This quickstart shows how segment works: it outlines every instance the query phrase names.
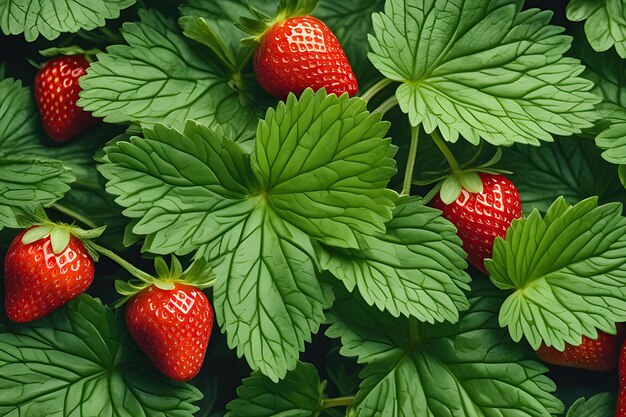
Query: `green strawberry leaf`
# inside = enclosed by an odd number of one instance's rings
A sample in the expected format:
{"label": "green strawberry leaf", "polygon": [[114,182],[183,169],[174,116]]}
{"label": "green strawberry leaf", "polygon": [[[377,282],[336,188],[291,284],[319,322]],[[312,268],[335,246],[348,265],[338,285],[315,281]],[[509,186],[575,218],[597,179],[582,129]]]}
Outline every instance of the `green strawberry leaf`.
{"label": "green strawberry leaf", "polygon": [[212,125],[220,124],[226,129],[229,136],[242,142],[251,138],[260,112],[253,106],[240,104],[251,101],[244,92],[234,86],[232,75],[208,49],[183,36],[175,24],[154,11],[141,10],[141,22],[124,24],[123,33],[128,44],[107,47],[107,54],[98,54],[98,61],[93,63],[80,81],[82,89],[78,105],[111,123],[140,123],[148,126],[158,123],[164,123],[181,130],[186,119],[194,119],[200,123]]}
{"label": "green strawberry leaf", "polygon": [[39,416],[54,417],[74,416],[125,417],[143,416],[148,417],[191,417],[197,409],[192,403],[202,398],[202,394],[191,385],[171,381],[157,373],[123,330],[122,320],[98,301],[86,295],[82,295],[51,316],[27,325],[9,325],[0,332],[0,386],[3,394],[0,398],[0,414],[5,417]]}
{"label": "green strawberry leaf", "polygon": [[536,210],[527,218],[514,221],[507,233],[506,240],[496,239],[493,249],[493,259],[484,262],[493,282],[500,289],[512,292],[501,307],[499,319],[502,326],[507,326],[513,339],[518,342],[524,336],[535,350],[543,343],[563,351],[565,344],[579,345],[583,335],[595,339],[599,330],[615,335],[615,323],[626,321],[626,220],[622,215],[622,205],[617,202],[599,206],[596,197],[585,200],[573,206],[568,205],[563,198],[558,198],[543,217]]}
{"label": "green strawberry leaf", "polygon": [[77,0],[66,0],[62,1],[48,0],[0,0],[0,28],[5,35],[17,35],[23,33],[27,41],[34,41],[41,35],[49,40],[56,39],[61,33],[68,32],[75,33],[82,29],[91,30],[105,25],[105,19],[115,19],[119,17],[120,11],[129,7],[134,4],[136,0],[92,0],[88,2]]}
{"label": "green strawberry leaf", "polygon": [[613,393],[601,393],[595,395],[587,400],[584,398],[580,398],[572,404],[565,417],[606,417],[615,415],[615,411],[616,395]]}
{"label": "green strawberry leaf", "polygon": [[254,372],[249,378],[243,380],[243,385],[237,389],[238,398],[230,402],[227,406],[228,412],[225,417],[270,417],[274,416],[311,417],[317,416],[321,410],[322,395],[326,384],[321,382],[316,368],[310,364],[298,362],[296,368],[288,373],[284,379],[276,383],[258,372]]}
{"label": "green strawberry leaf", "polygon": [[366,302],[388,312],[396,317],[402,315],[415,317],[421,321],[444,321],[456,322],[459,318],[459,311],[466,310],[469,306],[463,291],[469,290],[469,276],[463,271],[467,267],[460,241],[452,224],[442,218],[439,211],[426,206],[418,199],[407,199],[399,204],[395,210],[393,219],[386,224],[386,232],[373,235],[357,234],[359,249],[320,248],[321,253],[318,257],[322,266],[344,282],[350,292],[356,287]]}
{"label": "green strawberry leaf", "polygon": [[520,194],[524,212],[529,214],[535,209],[545,213],[557,197],[563,196],[567,202],[573,204],[593,196],[599,196],[599,200],[602,204],[614,201],[626,203],[626,195],[613,165],[603,160],[592,140],[576,137],[570,138],[558,138],[555,142],[536,147],[517,145],[503,150],[503,157],[497,167],[514,172],[510,178],[515,184]]}
{"label": "green strawberry leaf", "polygon": [[0,153],[26,155],[41,155],[43,147],[40,137],[41,133],[38,113],[33,96],[32,88],[22,86],[21,81],[8,78],[0,81],[0,95],[3,99],[0,103]]}
{"label": "green strawberry leaf", "polygon": [[460,134],[471,143],[478,144],[481,138],[495,145],[509,145],[515,142],[538,145],[540,140],[552,141],[552,134],[569,135],[591,126],[596,117],[594,106],[599,99],[589,92],[593,84],[577,76],[584,69],[576,59],[563,57],[563,53],[569,48],[571,39],[561,34],[564,29],[548,24],[551,14],[534,9],[520,11],[523,0],[504,0],[487,2],[480,0],[433,2],[422,0],[387,0],[385,12],[374,15],[374,35],[370,37],[371,48],[370,59],[379,71],[392,80],[401,82],[396,94],[400,106],[414,126],[422,124],[427,134],[439,128],[447,141],[456,142]]}
{"label": "green strawberry leaf", "polygon": [[566,15],[569,20],[577,22],[586,20],[584,28],[587,38],[593,49],[599,52],[603,52],[608,50],[614,46],[617,52],[622,58],[626,58],[626,19],[624,15],[624,8],[626,8],[626,2],[622,0],[570,0],[566,10]]}
{"label": "green strawberry leaf", "polygon": [[563,404],[551,394],[556,386],[544,375],[547,368],[529,359],[522,345],[513,343],[499,326],[496,317],[501,300],[491,291],[472,292],[471,305],[458,324],[416,325],[406,318],[394,318],[387,314],[371,308],[357,296],[337,292],[337,299],[329,317],[332,326],[326,332],[328,336],[341,339],[343,355],[358,358],[359,363],[367,364],[361,375],[363,380],[350,415],[356,417],[383,415],[390,417],[469,416],[499,417],[504,415],[548,417],[563,411]]}

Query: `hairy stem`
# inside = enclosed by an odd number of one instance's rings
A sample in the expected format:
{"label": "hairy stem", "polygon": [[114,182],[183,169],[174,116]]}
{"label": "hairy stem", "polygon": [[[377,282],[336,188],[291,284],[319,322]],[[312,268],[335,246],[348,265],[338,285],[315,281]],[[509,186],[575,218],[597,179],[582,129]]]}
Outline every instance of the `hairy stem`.
{"label": "hairy stem", "polygon": [[385,78],[376,83],[361,95],[361,98],[364,100],[369,101],[377,94],[381,91],[387,86],[393,82],[393,81],[387,78]]}
{"label": "hairy stem", "polygon": [[154,278],[149,274],[141,270],[130,263],[112,251],[101,246],[91,241],[90,244],[96,251],[110,259],[115,262],[127,271],[136,278],[142,281],[147,282],[153,282]]}
{"label": "hairy stem", "polygon": [[374,112],[378,112],[383,114],[384,115],[386,113],[398,104],[397,98],[394,96],[392,96],[381,104],[378,108],[374,110]]}
{"label": "hairy stem", "polygon": [[61,213],[64,214],[93,229],[98,228],[98,225],[86,217],[67,207],[63,205],[58,203],[53,203],[52,208]]}
{"label": "hairy stem", "polygon": [[456,159],[446,144],[444,140],[438,130],[434,130],[430,135],[434,142],[437,146],[447,161],[451,169],[453,174],[460,174],[462,171]]}
{"label": "hairy stem", "polygon": [[410,195],[412,182],[413,178],[413,174],[415,167],[418,143],[419,131],[419,126],[411,126],[411,140],[407,163],[401,195]]}
{"label": "hairy stem", "polygon": [[353,396],[348,396],[344,397],[331,398],[323,399],[321,404],[321,408],[326,409],[336,407],[346,407],[352,405],[354,401],[355,397]]}

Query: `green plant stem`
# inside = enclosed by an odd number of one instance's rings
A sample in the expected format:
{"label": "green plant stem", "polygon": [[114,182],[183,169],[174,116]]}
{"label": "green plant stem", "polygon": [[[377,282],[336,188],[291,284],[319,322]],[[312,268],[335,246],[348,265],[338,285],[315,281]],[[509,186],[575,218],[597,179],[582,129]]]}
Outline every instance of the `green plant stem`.
{"label": "green plant stem", "polygon": [[437,146],[447,161],[450,167],[453,174],[461,174],[462,172],[461,168],[456,159],[446,144],[444,140],[440,134],[438,130],[434,130],[430,135],[434,142]]}
{"label": "green plant stem", "polygon": [[401,193],[403,195],[410,195],[414,169],[415,169],[415,165],[417,153],[419,133],[419,126],[411,126],[411,140],[407,163],[404,179],[403,186]]}
{"label": "green plant stem", "polygon": [[397,99],[394,95],[381,104],[378,108],[374,110],[374,112],[378,112],[383,114],[384,115],[385,114],[394,107],[399,104],[398,103]]}
{"label": "green plant stem", "polygon": [[410,317],[409,318],[409,332],[411,344],[414,345],[418,343],[419,341],[419,324],[418,319],[412,316]]}
{"label": "green plant stem", "polygon": [[100,227],[89,219],[73,210],[63,205],[58,203],[53,203],[52,208],[59,212],[68,216],[93,229]]}
{"label": "green plant stem", "polygon": [[391,84],[393,81],[387,78],[384,78],[376,83],[361,95],[361,98],[364,100],[369,101],[377,94],[381,91],[387,86]]}
{"label": "green plant stem", "polygon": [[90,244],[96,251],[112,260],[126,270],[132,275],[136,278],[144,282],[153,282],[154,278],[147,273],[139,269],[112,251],[101,246],[91,241]]}
{"label": "green plant stem", "polygon": [[344,397],[331,398],[323,399],[321,404],[321,408],[326,409],[336,407],[346,407],[352,405],[354,401],[355,397],[353,396],[348,396]]}

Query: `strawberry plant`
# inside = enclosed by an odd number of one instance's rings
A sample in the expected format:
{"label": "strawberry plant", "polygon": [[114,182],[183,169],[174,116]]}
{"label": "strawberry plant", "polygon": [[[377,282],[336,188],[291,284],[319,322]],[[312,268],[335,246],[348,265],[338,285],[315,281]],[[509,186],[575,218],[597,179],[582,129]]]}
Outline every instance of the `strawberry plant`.
{"label": "strawberry plant", "polygon": [[626,5],[619,0],[571,0],[561,3],[526,0],[255,0],[104,1],[0,0],[0,254],[3,264],[0,322],[0,415],[8,417],[219,417],[321,416],[338,417],[607,417],[624,415],[626,408],[624,326],[626,319],[626,123]]}

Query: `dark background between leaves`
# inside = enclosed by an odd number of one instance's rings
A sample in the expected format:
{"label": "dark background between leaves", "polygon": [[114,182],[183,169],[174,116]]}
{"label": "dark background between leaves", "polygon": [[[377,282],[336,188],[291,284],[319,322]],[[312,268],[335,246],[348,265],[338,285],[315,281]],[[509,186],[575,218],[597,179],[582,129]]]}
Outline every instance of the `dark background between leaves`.
{"label": "dark background between leaves", "polygon": [[[193,383],[204,392],[205,398],[199,405],[201,409],[196,416],[203,417],[222,415],[225,406],[235,395],[235,388],[240,385],[241,379],[249,375],[249,369],[244,360],[237,359],[234,353],[227,348],[225,339],[215,327],[203,370]],[[28,61],[46,62],[37,51],[53,46],[77,44],[88,48],[94,45],[73,35],[65,35],[51,43],[41,38],[31,43],[25,41],[23,36],[8,36],[0,35],[0,64],[5,63],[5,77],[20,78],[25,85],[32,85],[37,68]],[[348,361],[338,361],[337,342],[332,342],[323,336],[323,330],[313,338],[313,343],[308,345],[305,353],[301,355],[302,360],[314,363],[318,368],[322,378],[330,380],[328,391],[328,395],[343,395],[342,389],[356,388],[359,366]],[[553,367],[549,375],[556,383],[558,387],[557,395],[569,406],[579,396],[589,396],[597,392],[617,390],[617,375],[615,371],[602,373],[584,371],[558,367]],[[111,302],[117,298],[113,287],[113,280],[129,278],[119,267],[106,259],[102,259],[97,266],[96,280],[88,292],[92,295],[98,296],[105,302]],[[526,1],[526,8],[538,7],[545,10],[550,9],[554,11],[553,23],[567,28],[569,33],[579,25],[568,21],[564,16],[565,2],[534,0]],[[144,1],[149,8],[158,3],[158,8],[170,11],[172,16],[177,15],[177,7],[182,1],[160,1]],[[2,230],[0,234],[0,261],[17,231],[13,230]],[[120,18],[107,24],[109,28],[118,28],[123,22],[137,20],[135,12],[131,9],[123,12]],[[151,261],[127,253],[132,262],[149,271],[151,270]],[[474,279],[486,279],[476,269],[470,272]],[[335,380],[331,380],[328,369],[332,371]],[[106,43],[97,46],[104,50]],[[123,43],[121,38],[116,43]]]}

